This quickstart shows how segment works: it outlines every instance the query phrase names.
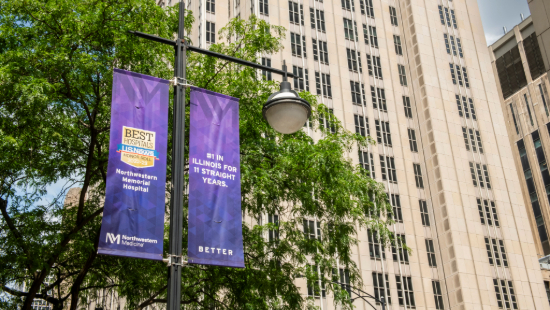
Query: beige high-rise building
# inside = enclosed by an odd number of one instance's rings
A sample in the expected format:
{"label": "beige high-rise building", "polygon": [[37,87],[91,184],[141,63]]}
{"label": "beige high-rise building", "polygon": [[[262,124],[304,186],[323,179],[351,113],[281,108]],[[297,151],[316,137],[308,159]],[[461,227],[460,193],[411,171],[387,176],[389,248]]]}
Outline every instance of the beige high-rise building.
{"label": "beige high-rise building", "polygon": [[[308,90],[316,95],[349,130],[370,135],[379,142],[365,150],[357,150],[349,156],[369,170],[377,181],[384,183],[396,214],[396,224],[390,228],[403,237],[412,251],[410,255],[399,249],[381,248],[374,236],[365,231],[359,231],[360,243],[354,254],[365,285],[360,289],[391,301],[390,309],[550,309],[537,256],[541,247],[531,232],[532,213],[526,209],[522,189],[525,183],[516,170],[515,159],[516,145],[511,146],[507,112],[501,109],[501,95],[498,90],[476,0],[217,0],[184,0],[197,19],[191,35],[194,45],[206,48],[218,39],[216,33],[233,17],[247,18],[252,14],[287,29],[285,48],[280,54],[260,55],[264,64],[281,68],[283,60],[298,77],[294,81],[294,88]],[[315,296],[304,279],[296,279],[303,295],[310,296],[321,309],[334,309],[332,296]],[[359,309],[372,309],[365,301],[358,299],[353,303]],[[304,129],[315,138],[321,137],[306,124]],[[341,281],[346,281],[346,271],[341,270]],[[164,0],[164,5],[175,5]]]}

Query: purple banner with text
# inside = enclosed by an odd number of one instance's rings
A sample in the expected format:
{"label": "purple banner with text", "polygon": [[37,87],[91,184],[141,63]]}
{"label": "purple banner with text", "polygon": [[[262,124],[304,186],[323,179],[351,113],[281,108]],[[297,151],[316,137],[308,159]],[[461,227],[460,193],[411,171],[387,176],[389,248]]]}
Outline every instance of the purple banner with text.
{"label": "purple banner with text", "polygon": [[239,110],[239,99],[198,88],[192,87],[191,92],[189,158],[190,166],[189,170],[188,263],[193,264],[213,265],[244,268],[244,259],[242,233],[240,169]]}
{"label": "purple banner with text", "polygon": [[165,204],[166,160],[167,142],[169,81],[119,69],[114,69],[112,97],[109,154],[105,200],[98,252],[100,254],[157,260],[162,260],[163,254]]}

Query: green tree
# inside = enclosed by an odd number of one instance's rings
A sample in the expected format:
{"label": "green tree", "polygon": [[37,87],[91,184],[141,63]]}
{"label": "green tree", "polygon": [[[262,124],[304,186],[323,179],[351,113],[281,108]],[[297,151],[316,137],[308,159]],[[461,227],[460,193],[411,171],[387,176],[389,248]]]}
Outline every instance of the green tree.
{"label": "green tree", "polygon": [[[173,48],[129,36],[127,30],[137,30],[169,38],[174,37],[177,20],[175,8],[159,8],[153,0],[95,1],[52,0],[36,2],[0,0],[0,133],[0,145],[4,155],[0,159],[0,284],[3,291],[12,297],[2,300],[1,307],[29,309],[34,298],[44,299],[58,309],[69,306],[74,309],[100,289],[113,289],[126,298],[128,309],[141,309],[150,304],[166,302],[166,267],[158,262],[96,255],[98,236],[101,219],[108,151],[112,72],[115,67],[168,79],[172,77]],[[300,93],[314,106],[313,127],[323,133],[321,139],[314,140],[303,131],[290,135],[281,135],[273,131],[262,118],[261,109],[268,96],[277,89],[276,83],[263,80],[258,71],[199,54],[189,54],[187,76],[193,85],[240,98],[241,161],[243,208],[248,220],[243,225],[246,269],[235,269],[207,266],[190,266],[182,270],[182,304],[188,309],[209,307],[259,309],[296,309],[307,304],[295,285],[296,277],[305,277],[312,283],[318,283],[319,276],[343,307],[349,307],[349,301],[341,289],[328,285],[336,265],[348,269],[352,285],[362,286],[360,275],[351,255],[359,228],[375,229],[387,242],[393,238],[387,227],[391,212],[383,186],[370,178],[362,168],[353,165],[348,156],[355,146],[366,147],[372,141],[346,131],[309,92]],[[222,43],[211,45],[212,50],[256,62],[260,53],[275,54],[282,49],[285,30],[253,17],[248,20],[233,19],[219,34]],[[66,190],[61,190],[54,201],[44,202],[45,187],[61,180],[82,188],[72,206],[62,204]],[[303,218],[318,220],[322,238],[310,239],[303,232]],[[271,223],[251,224],[266,214],[279,214],[279,225]],[[319,117],[330,120],[335,133],[316,122]],[[278,231],[279,238],[271,241],[263,236],[269,231]],[[14,289],[12,283],[27,283],[27,290]],[[193,16],[188,12],[186,25],[189,31]],[[184,230],[184,249],[188,233]],[[167,181],[172,177],[168,167]]]}

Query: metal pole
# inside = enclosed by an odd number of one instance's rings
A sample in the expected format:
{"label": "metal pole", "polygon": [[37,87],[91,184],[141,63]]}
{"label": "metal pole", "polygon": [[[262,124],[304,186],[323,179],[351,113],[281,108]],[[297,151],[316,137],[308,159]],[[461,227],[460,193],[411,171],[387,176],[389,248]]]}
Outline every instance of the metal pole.
{"label": "metal pole", "polygon": [[186,47],[183,43],[184,35],[184,16],[185,12],[184,1],[179,2],[179,14],[178,37],[175,48],[175,63],[174,74],[176,78],[176,82],[174,86],[174,100],[173,129],[172,136],[173,140],[172,161],[172,186],[170,212],[169,253],[168,281],[167,300],[167,310],[179,310],[181,301],[181,269],[183,264],[182,259],[183,202],[184,186],[184,167],[185,123],[185,89],[183,83],[186,76]]}
{"label": "metal pole", "polygon": [[382,310],[385,310],[385,301],[383,296],[379,299],[381,300]]}

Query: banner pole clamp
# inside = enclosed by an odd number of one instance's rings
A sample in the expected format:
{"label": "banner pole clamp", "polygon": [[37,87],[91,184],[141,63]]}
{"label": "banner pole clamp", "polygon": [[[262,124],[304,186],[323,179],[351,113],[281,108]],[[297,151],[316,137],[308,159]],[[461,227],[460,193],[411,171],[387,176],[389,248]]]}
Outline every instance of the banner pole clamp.
{"label": "banner pole clamp", "polygon": [[186,87],[195,86],[189,83],[190,81],[184,78],[178,77],[174,77],[173,79],[169,80],[171,86],[181,86]]}
{"label": "banner pole clamp", "polygon": [[162,261],[167,264],[168,267],[173,266],[171,265],[182,266],[187,265],[188,262],[182,258],[184,258],[184,257],[180,255],[168,255],[168,257],[167,258],[163,258]]}

